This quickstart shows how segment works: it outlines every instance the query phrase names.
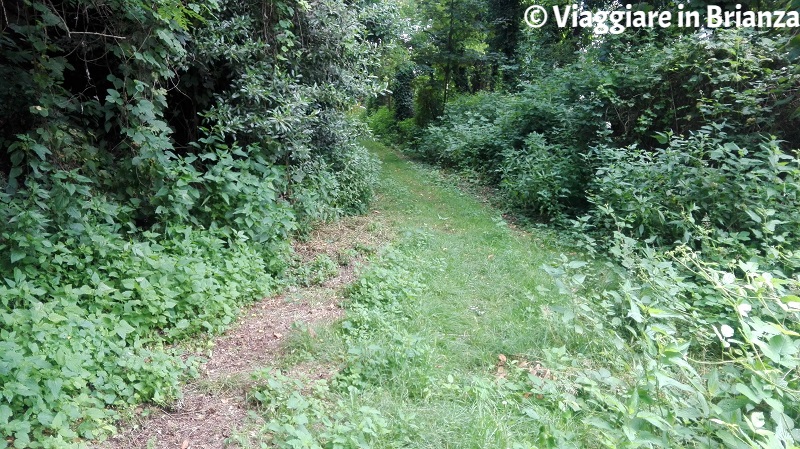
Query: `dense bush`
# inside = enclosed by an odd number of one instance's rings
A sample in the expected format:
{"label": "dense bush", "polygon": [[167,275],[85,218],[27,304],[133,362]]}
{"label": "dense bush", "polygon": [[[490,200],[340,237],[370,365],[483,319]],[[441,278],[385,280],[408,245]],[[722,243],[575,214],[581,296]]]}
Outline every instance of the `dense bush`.
{"label": "dense bush", "polygon": [[574,207],[579,204],[584,194],[582,182],[586,176],[581,173],[583,162],[575,152],[564,146],[548,143],[542,135],[534,132],[528,135],[524,147],[519,150],[512,148],[502,151],[502,161],[500,169],[501,179],[500,186],[512,205],[527,213],[547,217],[556,217],[568,211],[570,206]]}
{"label": "dense bush", "polygon": [[725,134],[710,128],[686,137],[672,137],[666,150],[653,153],[632,146],[624,149],[601,147],[597,150],[598,168],[589,200],[594,204],[592,223],[610,232],[621,229],[629,235],[667,245],[679,242],[710,251],[712,243],[724,239],[727,245],[740,251],[739,257],[767,257],[793,248],[794,243],[800,241],[800,161],[796,156],[782,152],[780,143],[768,138],[744,148],[728,141]]}
{"label": "dense bush", "polygon": [[461,97],[451,103],[439,124],[429,126],[423,130],[417,144],[408,150],[413,156],[445,166],[477,173],[486,181],[498,183],[513,206],[540,218],[554,218],[583,208],[590,170],[585,156],[588,152],[587,141],[582,135],[595,135],[594,127],[583,124],[587,120],[555,101],[555,96],[564,93],[557,85],[560,78],[546,85],[528,86],[518,95],[487,93]]}
{"label": "dense bush", "polygon": [[392,110],[386,106],[380,106],[377,110],[366,117],[366,123],[374,135],[389,142],[393,141],[397,139],[396,128],[396,119]]}
{"label": "dense bush", "polygon": [[111,406],[120,407],[145,401],[166,402],[178,395],[179,380],[191,374],[191,365],[163,352],[158,344],[202,332],[218,332],[231,322],[239,306],[275,290],[276,282],[268,273],[268,262],[245,239],[223,240],[206,231],[187,228],[171,228],[169,241],[149,232],[138,243],[93,229],[92,241],[79,244],[66,233],[37,241],[36,254],[17,261],[0,290],[3,306],[0,351],[0,379],[3,385],[2,422],[15,447],[36,447],[31,441],[43,444],[53,439],[95,438],[109,432],[108,420],[117,416]]}
{"label": "dense bush", "polygon": [[[596,48],[589,48],[575,61],[563,67],[538,71],[539,77],[521,85],[515,94],[493,94],[485,93],[459,98],[449,104],[439,122],[426,128],[413,152],[418,156],[450,166],[475,170],[494,182],[501,182],[514,204],[533,214],[555,217],[564,213],[579,214],[587,209],[588,188],[593,173],[605,163],[592,148],[620,148],[635,144],[646,156],[668,142],[659,135],[666,133],[679,136],[713,128],[720,139],[743,148],[758,148],[762,143],[761,135],[776,135],[784,151],[799,144],[794,127],[788,125],[796,109],[800,76],[779,40],[747,30],[720,30],[710,35],[700,33],[669,39],[642,38],[637,44],[623,38],[609,38]],[[567,176],[563,168],[575,168]],[[539,170],[525,170],[526,164]]]}
{"label": "dense bush", "polygon": [[504,146],[505,140],[502,135],[503,130],[498,125],[498,121],[504,113],[504,96],[496,94],[483,93],[473,96],[463,96],[449,104],[441,123],[429,126],[425,129],[421,140],[417,146],[410,149],[417,157],[452,168],[477,170],[489,176],[496,176],[496,171],[499,166],[500,154]]}
{"label": "dense bush", "polygon": [[364,131],[346,116],[351,104],[379,90],[368,72],[376,65],[377,45],[367,40],[366,25],[371,9],[335,0],[310,5],[305,1],[184,3],[175,1],[98,3],[82,0],[16,2],[3,6],[0,75],[15,82],[0,86],[0,302],[0,425],[3,443],[14,447],[67,447],[79,438],[96,438],[108,433],[115,408],[145,401],[165,402],[175,397],[179,380],[192,372],[192,364],[163,351],[162,344],[200,333],[217,333],[230,323],[240,306],[275,290],[287,262],[289,237],[314,222],[365,210],[376,178],[377,162],[356,141]]}
{"label": "dense bush", "polygon": [[[601,447],[618,447],[619,440],[644,447],[688,447],[721,448],[794,447],[800,439],[796,424],[800,419],[797,372],[800,336],[800,282],[777,271],[766,270],[754,262],[738,261],[735,267],[705,260],[702,254],[683,246],[670,253],[660,253],[618,232],[612,237],[610,251],[617,263],[602,265],[602,277],[575,260],[556,269],[549,269],[578,304],[566,318],[584,333],[588,327],[597,340],[608,346],[606,366],[596,369],[567,364],[561,367],[578,386],[579,395],[556,393],[550,400],[571,402],[573,409],[598,430]],[[610,279],[616,279],[611,285],[591,285],[601,278]],[[563,387],[553,386],[546,391],[564,391]]]}

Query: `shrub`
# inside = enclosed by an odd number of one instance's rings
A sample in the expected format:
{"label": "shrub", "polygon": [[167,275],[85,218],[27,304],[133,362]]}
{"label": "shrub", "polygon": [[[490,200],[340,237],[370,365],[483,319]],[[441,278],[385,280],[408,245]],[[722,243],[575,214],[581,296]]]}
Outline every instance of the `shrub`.
{"label": "shrub", "polygon": [[415,87],[414,104],[414,118],[418,126],[423,128],[436,121],[442,114],[444,110],[443,97],[443,90],[431,79],[431,75],[425,75],[415,79],[414,83]]}
{"label": "shrub", "polygon": [[[715,241],[726,240],[723,246],[741,248],[740,257],[767,256],[775,251],[790,250],[800,237],[799,221],[800,199],[800,159],[782,151],[777,140],[764,139],[748,148],[743,148],[726,140],[725,134],[709,129],[686,138],[672,137],[665,151],[652,152],[632,147],[620,150],[601,146],[597,153],[599,166],[589,199],[596,207],[592,217],[595,225],[610,231],[622,228],[629,235],[666,244],[681,242],[710,250]],[[746,247],[757,252],[748,254]]]}
{"label": "shrub", "polygon": [[394,141],[396,138],[396,122],[393,111],[388,106],[381,106],[372,114],[367,117],[367,123],[370,129],[376,136],[385,141],[390,142]]}
{"label": "shrub", "polygon": [[546,217],[558,217],[578,205],[584,195],[586,175],[582,171],[582,161],[576,151],[567,147],[549,144],[541,134],[531,133],[527,138],[524,147],[520,150],[509,148],[503,152],[503,161],[500,169],[501,177],[500,186],[512,205],[525,212]]}
{"label": "shrub", "polygon": [[340,148],[331,159],[331,165],[337,181],[338,187],[332,200],[332,205],[343,214],[357,214],[366,212],[378,180],[380,165],[376,157],[360,144],[350,143],[344,148]]}
{"label": "shrub", "polygon": [[701,255],[684,246],[669,254],[658,253],[617,232],[613,238],[611,251],[619,265],[603,265],[603,269],[612,271],[619,282],[598,287],[585,283],[586,273],[575,275],[576,269],[586,265],[575,261],[550,270],[568,291],[576,292],[576,326],[588,327],[595,335],[615,348],[608,352],[607,369],[596,370],[576,367],[575,380],[581,391],[577,398],[569,397],[576,411],[597,429],[600,445],[613,448],[622,440],[645,446],[661,444],[667,447],[747,448],[754,447],[794,447],[800,439],[795,426],[800,417],[797,407],[800,382],[797,372],[800,336],[800,283],[776,271],[762,270],[756,263],[739,261],[734,275],[724,264],[705,261]]}
{"label": "shrub", "polygon": [[[0,251],[0,430],[0,445],[19,447],[71,447],[78,437],[93,438],[109,433],[116,408],[147,401],[164,402],[176,395],[179,380],[192,373],[192,367],[162,345],[202,333],[218,333],[232,321],[239,307],[274,290],[286,265],[289,238],[300,224],[365,210],[376,179],[377,163],[356,142],[362,130],[342,118],[352,102],[378,91],[377,82],[363,73],[376,65],[376,46],[366,40],[363,23],[370,15],[341,1],[323,2],[310,9],[304,2],[274,2],[267,15],[259,4],[213,1],[200,5],[169,1],[148,4],[126,0],[104,4],[75,0],[54,3],[36,0],[14,3],[2,17],[17,30],[3,37],[0,73],[16,80],[0,89]],[[62,17],[76,17],[67,25]]]}
{"label": "shrub", "polygon": [[408,118],[397,123],[398,143],[404,147],[411,146],[420,138],[422,131],[413,118]]}
{"label": "shrub", "polygon": [[499,120],[504,112],[503,95],[485,93],[475,96],[463,96],[449,104],[445,115],[440,125],[432,125],[425,129],[417,147],[411,150],[418,157],[449,167],[465,170],[474,170],[492,179],[496,179],[502,152],[508,142],[503,130],[499,125]]}
{"label": "shrub", "polygon": [[[5,313],[0,314],[0,381],[4,386],[5,403],[0,406],[0,419],[16,447],[38,447],[37,444],[60,444],[75,438],[97,438],[109,432],[108,422],[117,416],[113,408],[146,401],[167,402],[178,394],[179,381],[192,374],[192,363],[159,348],[159,343],[202,333],[217,333],[230,323],[239,307],[274,290],[276,282],[267,274],[268,264],[257,250],[241,240],[223,240],[209,232],[183,228],[168,229],[172,238],[164,242],[158,234],[148,233],[145,241],[131,242],[114,234],[101,233],[94,227],[90,245],[64,232],[48,237],[37,235],[34,254],[19,260],[0,288],[0,296]],[[7,225],[2,235],[11,235]]]}

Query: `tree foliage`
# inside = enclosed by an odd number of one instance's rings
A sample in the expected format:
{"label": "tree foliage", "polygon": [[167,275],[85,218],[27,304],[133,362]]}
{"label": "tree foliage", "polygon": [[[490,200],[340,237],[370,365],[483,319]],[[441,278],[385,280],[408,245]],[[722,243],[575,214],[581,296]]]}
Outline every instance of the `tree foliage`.
{"label": "tree foliage", "polygon": [[381,19],[373,7],[333,0],[310,3],[302,0],[177,2],[36,0],[2,3],[0,45],[0,107],[0,293],[0,426],[4,444],[13,447],[67,447],[83,438],[93,439],[108,433],[117,408],[145,401],[166,402],[178,393],[179,380],[192,372],[194,364],[160,348],[162,343],[201,333],[217,333],[232,321],[238,307],[275,290],[287,261],[289,237],[314,222],[365,210],[376,177],[377,163],[356,141],[362,129],[347,114],[352,104],[380,90],[370,74],[378,63],[379,47],[368,25]]}

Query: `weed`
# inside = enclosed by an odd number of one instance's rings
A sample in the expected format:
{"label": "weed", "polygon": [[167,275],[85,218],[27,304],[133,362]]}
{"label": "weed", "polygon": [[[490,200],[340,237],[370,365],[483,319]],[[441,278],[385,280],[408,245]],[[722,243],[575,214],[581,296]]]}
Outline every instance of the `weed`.
{"label": "weed", "polygon": [[327,254],[320,254],[311,262],[305,264],[299,263],[290,270],[290,278],[294,284],[307,287],[309,286],[322,285],[324,282],[333,277],[338,273],[338,264],[331,259]]}

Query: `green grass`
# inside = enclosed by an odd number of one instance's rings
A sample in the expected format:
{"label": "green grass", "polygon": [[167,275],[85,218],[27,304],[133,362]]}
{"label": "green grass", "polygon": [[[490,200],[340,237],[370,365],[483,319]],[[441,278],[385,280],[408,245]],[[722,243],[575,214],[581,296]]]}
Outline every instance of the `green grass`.
{"label": "green grass", "polygon": [[[418,277],[419,283],[411,299],[398,306],[352,307],[347,319],[357,316],[364,330],[355,337],[338,326],[314,339],[296,338],[287,361],[313,361],[340,366],[340,372],[362,372],[361,381],[353,383],[346,378],[332,380],[328,403],[338,403],[338,410],[356,410],[365,405],[379,410],[389,423],[388,428],[372,437],[373,447],[444,448],[529,448],[548,438],[540,429],[553,427],[566,434],[580,429],[580,424],[553,404],[537,402],[537,396],[529,394],[529,372],[506,366],[507,376],[498,376],[499,355],[507,357],[507,364],[540,362],[546,368],[548,361],[560,356],[578,360],[599,356],[591,339],[575,332],[551,311],[565,301],[542,266],[557,262],[561,253],[569,250],[561,246],[557,236],[546,231],[524,232],[510,228],[499,211],[446,183],[437,171],[404,160],[375,141],[365,143],[383,161],[383,179],[375,206],[400,237],[394,246],[407,256],[399,262],[377,259],[374,263],[391,271],[399,263],[403,276]],[[281,419],[280,414],[297,414],[296,410],[272,410],[267,417]],[[276,432],[265,430],[263,438],[269,440]],[[377,288],[392,288],[377,281]],[[396,361],[410,360],[407,366]]]}
{"label": "green grass", "polygon": [[439,174],[402,160],[380,144],[370,143],[371,149],[381,156],[384,166],[384,180],[378,205],[403,235],[426,234],[426,245],[417,256],[424,260],[440,260],[444,269],[427,281],[427,289],[419,301],[419,317],[410,323],[412,331],[428,336],[434,341],[444,369],[454,369],[474,373],[484,372],[496,363],[498,354],[521,355],[535,359],[542,357],[542,349],[567,344],[559,335],[561,330],[551,328],[551,319],[542,319],[543,309],[561,300],[550,276],[542,269],[542,265],[556,263],[564,250],[554,235],[523,233],[509,228],[498,210],[482,204],[475,198],[453,187],[437,186]]}

